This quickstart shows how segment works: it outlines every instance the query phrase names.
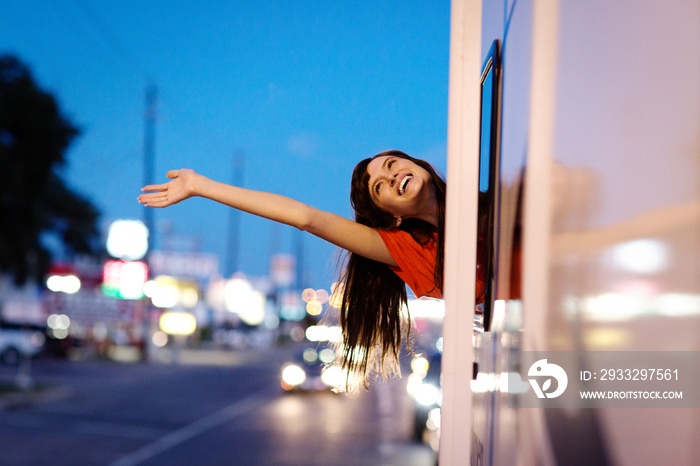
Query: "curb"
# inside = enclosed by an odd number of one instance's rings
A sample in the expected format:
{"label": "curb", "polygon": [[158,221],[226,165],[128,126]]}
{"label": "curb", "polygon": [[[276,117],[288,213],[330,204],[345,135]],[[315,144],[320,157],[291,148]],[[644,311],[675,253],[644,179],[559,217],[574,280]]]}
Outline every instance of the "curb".
{"label": "curb", "polygon": [[28,408],[36,404],[50,401],[54,401],[66,398],[70,395],[71,391],[64,387],[47,387],[36,390],[22,391],[18,389],[18,391],[0,395],[0,412],[14,411]]}

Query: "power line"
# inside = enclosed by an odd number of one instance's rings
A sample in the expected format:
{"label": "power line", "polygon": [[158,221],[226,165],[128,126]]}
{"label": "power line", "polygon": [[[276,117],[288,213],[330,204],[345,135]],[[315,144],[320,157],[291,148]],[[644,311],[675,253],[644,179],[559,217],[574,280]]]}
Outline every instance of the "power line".
{"label": "power line", "polygon": [[132,69],[135,74],[147,81],[152,79],[153,75],[147,71],[146,67],[132,54],[123,45],[112,32],[110,27],[92,7],[84,0],[75,0],[75,3],[85,16],[93,25],[98,34],[106,45],[108,45],[121,60]]}
{"label": "power line", "polygon": [[[170,107],[171,111],[187,122],[185,126],[196,139],[204,139],[213,140],[220,147],[226,147],[232,143],[228,139],[222,140],[220,136],[207,130],[208,126],[202,123],[196,113],[191,109],[181,105],[179,101],[171,96],[166,87],[154,77],[138,58],[129,50],[115,33],[109,22],[104,20],[102,15],[86,0],[74,0],[75,9],[69,9],[67,4],[47,0],[47,3],[58,11],[68,26],[73,30],[77,37],[84,46],[92,49],[97,56],[105,57],[105,49],[114,59],[106,61],[111,63],[116,72],[121,74],[125,71],[134,76],[146,86],[158,81],[159,104]],[[114,67],[115,62],[121,63],[118,68]]]}

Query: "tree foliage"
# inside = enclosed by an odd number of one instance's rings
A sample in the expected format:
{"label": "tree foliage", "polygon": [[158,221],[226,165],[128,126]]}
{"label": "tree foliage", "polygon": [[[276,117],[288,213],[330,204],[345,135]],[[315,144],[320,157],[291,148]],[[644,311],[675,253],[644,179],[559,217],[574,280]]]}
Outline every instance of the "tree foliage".
{"label": "tree foliage", "polygon": [[63,116],[54,97],[37,87],[28,68],[13,56],[0,56],[0,272],[12,274],[18,284],[31,279],[41,281],[49,268],[54,252],[46,244],[46,237],[53,234],[64,248],[63,253],[69,257],[76,254],[94,254],[99,250],[97,221],[99,213],[89,200],[71,190],[61,176],[58,170],[66,164],[65,154],[72,141],[79,135],[79,129]]}

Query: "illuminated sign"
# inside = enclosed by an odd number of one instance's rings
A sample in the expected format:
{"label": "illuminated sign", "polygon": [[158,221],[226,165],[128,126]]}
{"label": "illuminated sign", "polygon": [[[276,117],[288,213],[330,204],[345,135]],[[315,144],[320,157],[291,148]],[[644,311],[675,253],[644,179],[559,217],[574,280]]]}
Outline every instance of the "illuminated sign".
{"label": "illuminated sign", "polygon": [[161,316],[159,320],[160,329],[165,333],[171,335],[178,335],[187,336],[193,334],[196,329],[196,319],[192,314],[185,312],[164,312]]}
{"label": "illuminated sign", "polygon": [[195,284],[190,282],[184,281],[174,277],[161,275],[147,282],[144,286],[144,294],[151,298],[153,305],[160,308],[172,308],[178,306],[183,306],[187,308],[193,308],[197,305],[199,298],[198,290]]}
{"label": "illuminated sign", "polygon": [[144,257],[148,250],[148,239],[149,233],[148,229],[143,222],[136,220],[117,220],[110,225],[108,232],[106,247],[109,254],[113,257],[129,261],[139,260]]}
{"label": "illuminated sign", "polygon": [[103,267],[103,277],[102,290],[105,295],[125,299],[139,299],[143,297],[143,289],[144,285],[148,279],[148,268],[145,262],[135,261],[107,260]]}

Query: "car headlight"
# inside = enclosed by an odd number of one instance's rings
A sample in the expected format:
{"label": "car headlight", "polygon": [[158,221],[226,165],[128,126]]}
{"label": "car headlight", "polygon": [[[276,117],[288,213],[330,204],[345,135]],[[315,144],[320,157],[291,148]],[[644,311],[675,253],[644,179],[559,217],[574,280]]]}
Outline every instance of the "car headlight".
{"label": "car headlight", "polygon": [[295,364],[290,364],[283,369],[282,374],[282,381],[289,386],[294,387],[299,385],[303,383],[306,379],[306,374],[304,370],[299,366]]}

